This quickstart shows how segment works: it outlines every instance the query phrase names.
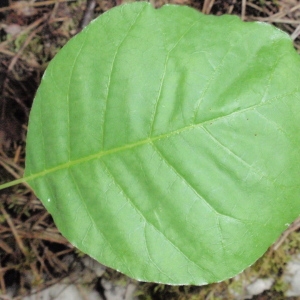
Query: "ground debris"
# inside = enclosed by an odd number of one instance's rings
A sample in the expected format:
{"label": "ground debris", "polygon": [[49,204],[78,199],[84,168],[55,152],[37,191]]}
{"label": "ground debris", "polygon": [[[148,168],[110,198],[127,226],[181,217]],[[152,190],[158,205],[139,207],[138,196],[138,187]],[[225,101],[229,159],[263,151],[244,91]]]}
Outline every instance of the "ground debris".
{"label": "ground debris", "polygon": [[[0,7],[0,182],[4,183],[21,177],[24,171],[25,141],[28,118],[33,99],[44,71],[50,61],[65,43],[85,26],[93,18],[115,6],[129,1],[121,0],[67,0],[11,1]],[[0,191],[0,299],[12,298],[19,299],[26,296],[31,300],[30,294],[48,288],[51,295],[51,286],[58,283],[62,289],[77,289],[80,284],[88,284],[99,291],[95,299],[102,299],[109,290],[115,291],[116,282],[132,290],[136,287],[137,283],[118,273],[87,259],[67,241],[57,230],[50,215],[46,212],[40,201],[33,194],[27,185],[14,187],[8,190]],[[149,0],[154,6],[159,7],[167,3],[182,5],[189,5],[207,14],[234,14],[246,21],[261,21],[273,24],[287,32],[293,40],[295,48],[300,52],[300,5],[299,0]],[[239,281],[232,279],[225,282],[204,287],[173,287],[141,282],[136,293],[140,299],[235,299],[228,291],[241,286]],[[282,268],[291,252],[299,249],[299,221],[298,226],[292,225],[275,246],[251,269],[244,271],[241,281],[254,272],[257,278],[263,277],[270,271],[280,282]],[[280,290],[279,284],[275,282],[272,297],[263,299],[282,299],[284,290]],[[277,263],[270,264],[270,258]],[[68,277],[69,283],[63,282]],[[126,294],[127,290],[119,288]],[[277,252],[277,258],[273,257]]]}

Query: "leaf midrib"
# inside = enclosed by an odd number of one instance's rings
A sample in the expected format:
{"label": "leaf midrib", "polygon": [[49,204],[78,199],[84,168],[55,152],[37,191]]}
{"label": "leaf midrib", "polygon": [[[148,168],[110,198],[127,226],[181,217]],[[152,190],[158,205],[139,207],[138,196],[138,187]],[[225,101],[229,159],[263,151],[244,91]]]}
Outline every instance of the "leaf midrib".
{"label": "leaf midrib", "polygon": [[35,179],[60,170],[67,169],[73,166],[77,165],[96,159],[113,154],[121,152],[134,148],[148,144],[152,144],[156,141],[169,138],[187,131],[197,128],[203,127],[207,124],[211,124],[213,122],[219,121],[225,118],[228,118],[234,115],[242,113],[268,104],[269,100],[268,102],[260,103],[243,109],[229,113],[229,114],[212,119],[199,123],[189,125],[173,131],[156,136],[148,137],[145,139],[132,143],[107,150],[98,152],[75,160],[71,160],[67,162],[45,170],[26,176],[26,168],[25,171],[25,176],[22,181],[31,181]]}

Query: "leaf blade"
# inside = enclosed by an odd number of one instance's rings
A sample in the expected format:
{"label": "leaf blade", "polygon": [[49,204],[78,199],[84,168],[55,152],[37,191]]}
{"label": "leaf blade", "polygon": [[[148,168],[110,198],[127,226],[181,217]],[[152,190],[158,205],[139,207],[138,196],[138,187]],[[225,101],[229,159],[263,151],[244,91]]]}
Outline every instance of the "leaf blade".
{"label": "leaf blade", "polygon": [[[36,97],[30,118],[26,164],[27,179],[50,212],[62,233],[76,246],[102,262],[140,280],[179,284],[203,284],[221,280],[234,275],[253,262],[261,255],[280,233],[299,213],[298,151],[300,142],[296,134],[300,128],[297,121],[299,90],[299,58],[293,51],[288,37],[272,27],[254,23],[246,24],[234,17],[207,17],[187,7],[167,6],[155,11],[147,3],[136,3],[115,9],[99,18],[84,31],[69,42],[48,67]],[[284,86],[281,79],[287,69],[291,74]],[[289,48],[290,56],[280,54]],[[174,30],[174,19],[181,25]]]}

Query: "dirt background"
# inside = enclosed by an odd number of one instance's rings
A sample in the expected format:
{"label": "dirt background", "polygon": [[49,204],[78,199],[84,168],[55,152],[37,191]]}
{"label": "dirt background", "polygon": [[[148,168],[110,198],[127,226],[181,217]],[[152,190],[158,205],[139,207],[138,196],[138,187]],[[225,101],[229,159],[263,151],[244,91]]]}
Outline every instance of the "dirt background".
{"label": "dirt background", "polygon": [[[24,1],[0,0],[0,184],[22,177],[24,166],[26,129],[31,105],[42,75],[48,63],[65,43],[85,26],[94,18],[115,6],[122,4],[122,0],[52,0],[42,1],[36,0]],[[73,283],[97,289],[100,294],[103,289],[101,284],[102,280],[125,283],[132,282],[137,285],[136,296],[140,299],[238,299],[228,291],[239,288],[236,280],[232,279],[220,283],[202,287],[187,286],[177,287],[147,283],[138,283],[114,271],[107,268],[101,276],[88,271],[81,263],[81,259],[84,255],[70,245],[60,234],[53,223],[52,219],[40,202],[26,185],[20,185],[0,191],[0,299],[6,299],[9,290],[15,300],[32,293],[32,289],[43,289],[67,278]],[[300,54],[300,2],[296,0],[269,1],[261,0],[227,0],[223,1],[215,0],[151,0],[152,4],[157,7],[167,3],[189,5],[207,14],[232,14],[240,16],[245,21],[261,21],[271,23],[288,33],[294,41],[295,48]],[[288,287],[283,283],[282,278],[284,266],[299,251],[300,243],[299,223],[298,219],[256,264],[241,274],[240,278],[245,279],[272,276],[275,280],[270,290],[254,297],[254,299],[286,299],[284,293]]]}

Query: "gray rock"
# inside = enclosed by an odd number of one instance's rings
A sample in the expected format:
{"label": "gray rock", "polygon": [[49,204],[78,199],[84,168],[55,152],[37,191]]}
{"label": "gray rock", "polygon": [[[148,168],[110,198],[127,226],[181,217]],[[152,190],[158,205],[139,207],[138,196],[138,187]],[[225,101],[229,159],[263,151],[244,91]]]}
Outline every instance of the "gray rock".
{"label": "gray rock", "polygon": [[300,296],[300,254],[294,258],[287,264],[285,272],[283,279],[289,286],[289,288],[285,295],[288,297],[295,297]]}
{"label": "gray rock", "polygon": [[110,281],[102,280],[102,286],[104,287],[105,291],[104,293],[107,300],[133,300],[134,298],[134,293],[136,289],[136,287],[134,284],[130,283],[124,286],[116,285]]}
{"label": "gray rock", "polygon": [[253,282],[249,284],[246,288],[247,297],[249,300],[249,296],[251,298],[256,295],[258,295],[262,293],[267,290],[269,290],[274,282],[274,279],[272,278],[258,278]]}
{"label": "gray rock", "polygon": [[86,299],[93,300],[103,300],[100,296],[96,291],[89,291],[85,289],[82,287],[78,288],[76,285],[72,284],[56,284],[46,289],[27,297],[25,297],[21,300],[37,300],[35,299],[44,300],[71,300],[69,299],[76,300],[82,300]]}

